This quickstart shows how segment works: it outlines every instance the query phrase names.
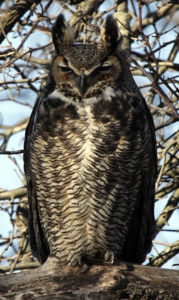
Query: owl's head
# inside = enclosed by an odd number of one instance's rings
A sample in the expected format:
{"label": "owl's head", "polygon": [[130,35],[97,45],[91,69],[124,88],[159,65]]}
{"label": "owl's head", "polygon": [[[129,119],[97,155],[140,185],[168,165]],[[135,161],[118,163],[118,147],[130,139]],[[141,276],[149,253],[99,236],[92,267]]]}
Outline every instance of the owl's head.
{"label": "owl's head", "polygon": [[72,28],[66,22],[63,15],[59,15],[52,29],[52,37],[56,52],[56,54],[52,66],[52,75],[56,86],[56,90],[62,95],[68,97],[73,97],[73,99],[85,99],[101,93],[101,90],[107,87],[115,86],[115,85],[121,73],[121,64],[118,58],[115,54],[121,39],[116,20],[111,15],[107,17],[104,27],[101,30],[100,39],[99,43],[92,43],[84,44],[75,42]]}

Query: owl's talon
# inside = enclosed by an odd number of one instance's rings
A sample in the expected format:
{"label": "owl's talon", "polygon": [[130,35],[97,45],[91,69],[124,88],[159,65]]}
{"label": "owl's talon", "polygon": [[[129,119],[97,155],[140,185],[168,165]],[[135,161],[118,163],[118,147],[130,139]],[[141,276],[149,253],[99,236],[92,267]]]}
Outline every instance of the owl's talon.
{"label": "owl's talon", "polygon": [[78,267],[82,265],[82,261],[81,256],[78,257],[70,261],[69,264],[70,265],[74,267]]}
{"label": "owl's talon", "polygon": [[112,264],[114,263],[115,256],[113,251],[108,250],[107,252],[106,250],[104,257],[105,263]]}

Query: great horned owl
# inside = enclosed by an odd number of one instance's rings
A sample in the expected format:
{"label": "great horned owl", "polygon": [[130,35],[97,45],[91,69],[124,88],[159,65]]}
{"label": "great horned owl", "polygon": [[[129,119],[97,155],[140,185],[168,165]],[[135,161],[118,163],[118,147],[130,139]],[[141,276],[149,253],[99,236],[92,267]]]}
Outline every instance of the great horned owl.
{"label": "great horned owl", "polygon": [[131,75],[124,51],[120,49],[119,34],[116,20],[111,16],[107,17],[104,27],[101,32],[101,39],[99,43],[82,44],[74,41],[72,30],[61,14],[57,19],[52,31],[52,37],[56,52],[52,64],[48,81],[35,105],[26,131],[24,160],[28,191],[29,205],[29,227],[31,247],[33,253],[42,264],[49,256],[58,258],[61,263],[72,265],[79,265],[84,261],[98,261],[114,263],[119,259],[137,263],[142,263],[151,247],[152,236],[155,230],[154,211],[154,189],[156,173],[156,152],[154,127],[152,117],[144,100]]}

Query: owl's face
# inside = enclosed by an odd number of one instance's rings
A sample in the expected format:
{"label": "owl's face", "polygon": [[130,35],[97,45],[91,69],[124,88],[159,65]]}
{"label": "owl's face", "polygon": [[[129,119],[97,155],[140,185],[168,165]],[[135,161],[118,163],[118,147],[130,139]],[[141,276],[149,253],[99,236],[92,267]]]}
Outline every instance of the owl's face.
{"label": "owl's face", "polygon": [[97,44],[75,44],[71,33],[71,29],[66,24],[62,15],[60,15],[57,20],[53,29],[53,40],[56,50],[56,55],[53,62],[52,69],[52,75],[54,79],[56,87],[56,93],[58,92],[60,96],[76,98],[81,101],[93,96],[99,95],[108,87],[115,87],[118,79],[121,73],[121,64],[119,60],[115,55],[115,51],[117,47],[119,39],[118,38],[118,30],[116,22],[112,17],[108,17],[106,21],[105,27],[102,31],[101,36],[101,41]]}

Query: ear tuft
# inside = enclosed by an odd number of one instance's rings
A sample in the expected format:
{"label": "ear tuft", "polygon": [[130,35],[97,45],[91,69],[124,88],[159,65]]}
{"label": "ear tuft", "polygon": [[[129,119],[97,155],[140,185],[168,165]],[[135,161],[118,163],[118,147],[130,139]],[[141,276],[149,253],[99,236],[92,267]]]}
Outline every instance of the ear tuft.
{"label": "ear tuft", "polygon": [[52,39],[57,53],[60,53],[63,49],[64,46],[69,46],[73,44],[73,33],[70,27],[66,24],[64,16],[61,13],[57,18],[52,28]]}
{"label": "ear tuft", "polygon": [[106,19],[106,22],[104,27],[101,31],[101,39],[103,44],[107,46],[105,47],[108,48],[112,50],[113,52],[117,46],[120,40],[121,36],[120,32],[119,31],[116,19],[111,15],[108,15]]}

